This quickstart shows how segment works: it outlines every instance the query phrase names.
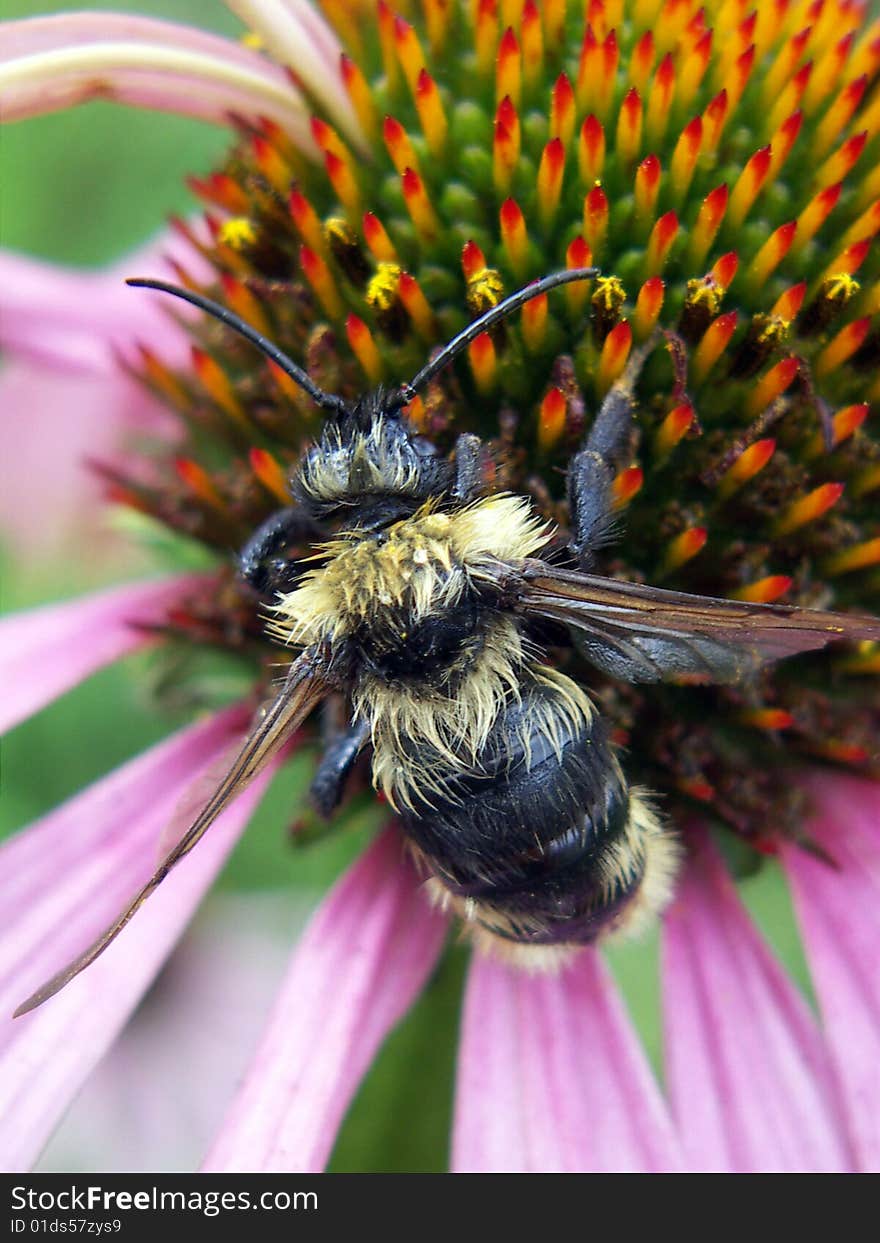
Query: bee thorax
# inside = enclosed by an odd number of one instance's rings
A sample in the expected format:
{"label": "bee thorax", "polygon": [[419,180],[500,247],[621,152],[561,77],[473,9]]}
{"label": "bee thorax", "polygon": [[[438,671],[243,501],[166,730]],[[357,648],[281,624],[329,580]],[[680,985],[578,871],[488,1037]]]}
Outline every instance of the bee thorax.
{"label": "bee thorax", "polygon": [[414,515],[380,531],[350,530],[324,545],[320,557],[324,564],[306,576],[299,588],[280,597],[271,629],[276,636],[291,644],[349,641],[368,635],[372,643],[398,645],[411,640],[413,631],[430,618],[452,613],[471,593],[471,574],[486,557],[506,558],[530,556],[547,541],[548,533],[520,497],[494,496],[449,513],[427,505]]}
{"label": "bee thorax", "polygon": [[379,647],[407,642],[412,630],[427,618],[456,606],[469,588],[467,573],[454,553],[448,537],[451,518],[443,513],[428,513],[396,524],[389,530],[371,533],[353,532],[324,546],[328,561],[310,574],[299,588],[283,597],[275,608],[277,629],[289,643],[310,643],[317,640],[350,641],[370,636]]}

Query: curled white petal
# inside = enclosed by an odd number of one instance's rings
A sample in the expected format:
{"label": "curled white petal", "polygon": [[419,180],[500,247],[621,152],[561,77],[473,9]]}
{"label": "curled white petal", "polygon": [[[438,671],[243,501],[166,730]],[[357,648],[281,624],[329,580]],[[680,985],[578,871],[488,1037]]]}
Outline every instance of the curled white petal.
{"label": "curled white petal", "polygon": [[249,66],[233,58],[166,44],[119,40],[77,44],[37,51],[0,63],[0,113],[5,121],[17,120],[100,98],[177,113],[216,123],[226,123],[230,113],[268,117],[282,126],[307,155],[316,156],[303,101],[283,72],[256,56]]}
{"label": "curled white petal", "polygon": [[327,111],[332,118],[360,150],[367,151],[367,143],[342,80],[340,64],[341,47],[334,33],[317,12],[294,0],[226,0],[227,4],[251,30],[260,36],[269,52],[280,62],[289,67]]}
{"label": "curled white petal", "polygon": [[187,25],[125,13],[83,11],[43,16],[4,23],[2,43],[0,47],[0,63],[39,53],[87,45],[121,42],[166,46],[202,53],[257,71],[264,67],[275,73],[275,69],[256,52],[228,38]]}

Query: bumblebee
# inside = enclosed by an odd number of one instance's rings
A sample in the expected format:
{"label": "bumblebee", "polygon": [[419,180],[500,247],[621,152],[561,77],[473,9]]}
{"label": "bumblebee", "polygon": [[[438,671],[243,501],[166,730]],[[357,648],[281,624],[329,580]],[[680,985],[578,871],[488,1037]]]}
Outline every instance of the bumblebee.
{"label": "bumblebee", "polygon": [[[272,343],[225,308],[191,291],[149,279],[128,282],[182,297],[235,329],[275,362],[329,414],[318,442],[305,452],[291,480],[292,505],[264,522],[240,554],[240,573],[268,602],[270,635],[299,652],[205,808],[122,913],[91,947],[22,1005],[20,1014],[44,1002],[103,952],[154,890],[322,699],[341,694],[350,709],[348,726],[328,745],[313,782],[312,799],[323,814],[332,814],[359,754],[370,749],[373,781],[393,807],[434,900],[455,913],[480,945],[529,966],[553,966],[576,949],[610,934],[635,930],[662,910],[672,891],[681,853],[674,835],[658,816],[645,792],[628,786],[605,725],[582,685],[547,664],[540,645],[541,628],[555,622],[592,665],[628,683],[673,678],[727,683],[747,676],[764,664],[838,640],[880,639],[880,621],[873,618],[693,596],[593,575],[595,553],[611,534],[612,480],[633,433],[633,385],[650,344],[638,352],[606,398],[567,474],[570,532],[564,541],[523,496],[484,493],[486,449],[475,435],[460,435],[450,458],[409,424],[403,409],[418,391],[477,337],[538,293],[597,274],[590,268],[554,273],[512,295],[468,325],[397,392],[374,391],[353,403],[323,391]],[[315,543],[314,556],[293,562],[285,554],[305,536]]]}

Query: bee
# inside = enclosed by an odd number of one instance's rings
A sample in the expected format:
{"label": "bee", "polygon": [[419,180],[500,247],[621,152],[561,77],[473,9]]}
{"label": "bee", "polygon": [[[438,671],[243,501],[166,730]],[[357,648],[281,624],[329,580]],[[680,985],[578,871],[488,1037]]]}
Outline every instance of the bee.
{"label": "bee", "polygon": [[[604,400],[567,474],[570,531],[564,543],[524,496],[484,492],[486,448],[475,434],[461,434],[448,456],[407,421],[403,407],[475,339],[539,293],[597,275],[595,268],[555,272],[514,293],[474,320],[397,391],[373,391],[352,402],[325,392],[279,348],[227,309],[195,292],[150,279],[128,282],[184,299],[234,329],[282,368],[328,415],[317,443],[305,450],[290,482],[292,504],[263,523],[240,554],[240,573],[268,602],[270,635],[298,650],[275,697],[259,714],[237,756],[205,806],[141,890],[97,940],[18,1009],[22,1014],[47,1000],[104,952],[149,896],[315,708],[330,696],[344,696],[350,722],[326,748],[311,789],[319,811],[331,815],[360,753],[370,750],[373,782],[394,810],[435,902],[458,915],[477,943],[530,966],[552,966],[576,949],[609,935],[633,930],[660,913],[670,896],[681,856],[677,840],[642,790],[629,787],[605,724],[583,686],[546,662],[540,645],[541,627],[554,622],[593,667],[631,684],[673,679],[723,683],[745,678],[765,664],[839,640],[880,640],[880,619],[695,596],[593,574],[596,551],[609,539],[617,463],[632,441],[635,378],[651,343],[641,349]],[[305,536],[315,542],[315,555],[296,561],[286,556]]]}

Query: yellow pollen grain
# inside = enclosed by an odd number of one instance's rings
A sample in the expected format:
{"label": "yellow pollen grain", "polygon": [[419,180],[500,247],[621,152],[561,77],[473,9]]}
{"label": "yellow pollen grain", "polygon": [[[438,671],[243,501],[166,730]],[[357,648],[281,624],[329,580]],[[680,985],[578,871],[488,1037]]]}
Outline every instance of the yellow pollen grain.
{"label": "yellow pollen grain", "polygon": [[224,222],[220,228],[217,239],[222,243],[229,246],[235,251],[239,251],[256,243],[257,235],[251,221],[244,217],[234,217]]}
{"label": "yellow pollen grain", "polygon": [[368,284],[365,297],[368,304],[376,310],[383,311],[389,310],[397,301],[399,282],[402,270],[399,265],[389,262],[381,262],[378,266],[377,271]]}
{"label": "yellow pollen grain", "polygon": [[468,282],[467,293],[468,304],[471,310],[478,314],[490,309],[498,304],[504,289],[503,279],[499,271],[493,268],[484,268],[479,272]]}

